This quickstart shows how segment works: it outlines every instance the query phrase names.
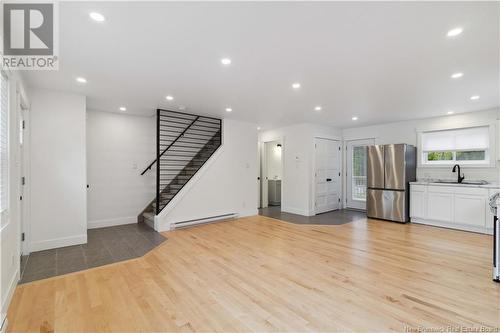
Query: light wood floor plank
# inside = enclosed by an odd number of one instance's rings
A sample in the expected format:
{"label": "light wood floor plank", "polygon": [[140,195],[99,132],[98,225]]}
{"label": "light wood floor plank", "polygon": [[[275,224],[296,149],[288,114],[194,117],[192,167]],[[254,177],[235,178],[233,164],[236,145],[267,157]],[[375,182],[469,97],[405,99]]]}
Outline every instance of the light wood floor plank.
{"label": "light wood floor plank", "polygon": [[500,285],[491,281],[492,247],[491,236],[410,224],[405,225],[365,219],[338,226],[296,225],[260,216],[227,221],[165,233],[169,240],[141,258],[26,284],[18,286],[8,314],[10,332],[304,332],[404,332],[405,326],[434,328],[452,326],[500,328]]}

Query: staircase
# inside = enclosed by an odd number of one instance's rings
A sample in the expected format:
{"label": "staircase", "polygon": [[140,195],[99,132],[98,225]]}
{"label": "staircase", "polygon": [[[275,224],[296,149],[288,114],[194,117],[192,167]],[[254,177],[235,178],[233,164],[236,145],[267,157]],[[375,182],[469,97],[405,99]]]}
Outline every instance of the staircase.
{"label": "staircase", "polygon": [[167,110],[157,109],[157,150],[156,159],[145,168],[141,175],[151,172],[156,172],[156,196],[146,207],[138,217],[138,222],[143,222],[154,228],[154,216],[159,214],[190,180],[215,152],[221,146],[222,136],[222,120],[215,118],[196,115]]}

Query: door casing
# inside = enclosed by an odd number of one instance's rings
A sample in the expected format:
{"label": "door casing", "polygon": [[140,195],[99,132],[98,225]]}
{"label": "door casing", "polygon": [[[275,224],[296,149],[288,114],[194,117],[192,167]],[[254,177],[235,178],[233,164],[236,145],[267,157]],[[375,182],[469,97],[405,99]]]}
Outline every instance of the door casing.
{"label": "door casing", "polygon": [[352,160],[352,153],[354,147],[374,145],[375,143],[375,139],[358,139],[356,140],[350,140],[346,142],[346,164],[345,162],[346,170],[346,199],[345,203],[347,208],[357,209],[362,210],[366,210],[366,201],[352,200],[352,167],[353,169]]}

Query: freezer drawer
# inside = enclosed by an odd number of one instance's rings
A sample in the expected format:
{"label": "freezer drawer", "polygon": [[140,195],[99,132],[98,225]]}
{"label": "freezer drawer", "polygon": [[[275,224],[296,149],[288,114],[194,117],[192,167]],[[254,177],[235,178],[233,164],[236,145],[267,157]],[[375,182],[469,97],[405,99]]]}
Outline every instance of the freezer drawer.
{"label": "freezer drawer", "polygon": [[367,189],[367,217],[389,220],[399,222],[408,222],[408,210],[405,191],[395,191],[387,190]]}

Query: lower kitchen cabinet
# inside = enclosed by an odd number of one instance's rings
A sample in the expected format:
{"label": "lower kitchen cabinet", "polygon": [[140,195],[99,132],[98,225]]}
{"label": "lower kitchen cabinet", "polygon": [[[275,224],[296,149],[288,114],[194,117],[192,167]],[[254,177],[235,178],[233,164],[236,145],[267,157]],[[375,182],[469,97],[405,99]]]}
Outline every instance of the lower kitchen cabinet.
{"label": "lower kitchen cabinet", "polygon": [[410,213],[412,222],[483,233],[492,233],[492,216],[489,211],[488,198],[492,191],[485,188],[476,188],[457,185],[449,186],[440,186],[420,184],[411,184],[410,197]]}

